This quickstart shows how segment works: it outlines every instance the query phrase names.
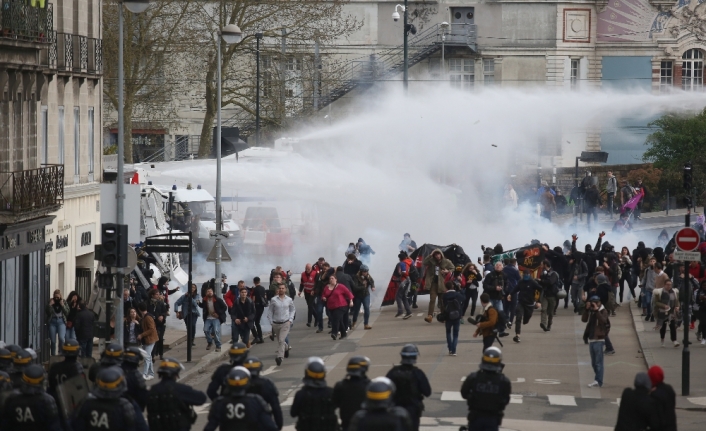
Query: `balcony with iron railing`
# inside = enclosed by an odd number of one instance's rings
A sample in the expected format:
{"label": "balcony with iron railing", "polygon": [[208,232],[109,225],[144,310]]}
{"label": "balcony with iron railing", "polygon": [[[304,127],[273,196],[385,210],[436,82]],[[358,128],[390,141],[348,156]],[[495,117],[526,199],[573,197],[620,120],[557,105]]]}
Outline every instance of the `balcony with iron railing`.
{"label": "balcony with iron railing", "polygon": [[49,46],[42,60],[45,65],[61,74],[81,75],[85,77],[89,77],[100,76],[103,72],[102,49],[102,40],[81,35],[53,32],[49,34]]}
{"label": "balcony with iron railing", "polygon": [[10,172],[0,172],[0,223],[11,224],[44,216],[61,208],[64,196],[64,165],[44,165],[40,168]]}
{"label": "balcony with iron railing", "polygon": [[[53,30],[53,6],[51,3],[37,2],[33,7],[32,3],[25,0],[0,0],[0,45],[8,45],[18,47],[33,47],[37,44],[47,44],[49,41],[49,35]],[[46,7],[39,7],[43,3]]]}

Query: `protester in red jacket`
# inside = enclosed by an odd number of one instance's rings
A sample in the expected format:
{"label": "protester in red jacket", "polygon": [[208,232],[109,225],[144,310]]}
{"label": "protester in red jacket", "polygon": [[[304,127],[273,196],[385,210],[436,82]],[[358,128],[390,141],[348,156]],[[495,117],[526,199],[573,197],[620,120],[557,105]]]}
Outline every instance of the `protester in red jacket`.
{"label": "protester in red jacket", "polygon": [[322,295],[322,299],[326,304],[327,309],[329,310],[332,321],[332,329],[331,336],[335,341],[340,330],[341,335],[341,339],[346,338],[347,334],[346,331],[348,327],[348,308],[353,306],[353,295],[350,290],[343,285],[339,284],[335,275],[329,276],[329,284],[323,290]]}
{"label": "protester in red jacket", "polygon": [[306,301],[308,310],[307,315],[307,326],[311,328],[312,317],[315,318],[314,324],[316,327],[318,322],[316,318],[315,307],[315,302],[314,287],[318,273],[317,271],[313,270],[311,264],[306,264],[305,270],[301,275],[301,280],[299,290],[299,297],[303,293]]}

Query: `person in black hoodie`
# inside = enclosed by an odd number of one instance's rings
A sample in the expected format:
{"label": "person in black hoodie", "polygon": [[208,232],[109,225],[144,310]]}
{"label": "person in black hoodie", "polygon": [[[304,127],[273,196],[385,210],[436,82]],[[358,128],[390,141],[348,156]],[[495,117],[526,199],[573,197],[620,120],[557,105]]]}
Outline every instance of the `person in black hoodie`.
{"label": "person in black hoodie", "polygon": [[515,312],[515,331],[516,335],[513,339],[516,343],[520,342],[521,327],[528,324],[535,308],[536,299],[542,288],[537,281],[532,278],[530,269],[524,269],[522,278],[517,284],[511,293],[517,295],[517,304]]}
{"label": "person in black hoodie", "polygon": [[625,388],[620,399],[620,404],[617,421],[615,427],[615,431],[632,431],[659,430],[659,419],[656,400],[650,396],[650,392],[652,385],[649,377],[647,373],[641,372],[636,374],[634,384],[635,388]]}
{"label": "person in black hoodie", "polygon": [[[544,246],[545,252],[545,256],[551,263],[551,267],[559,276],[562,281],[562,286],[566,287],[567,285],[569,262],[569,256],[565,254],[563,248],[558,246],[553,249],[549,249],[549,247],[546,243]],[[568,308],[569,291],[570,287],[567,289],[567,295],[564,301],[564,308]],[[556,314],[556,310],[559,305],[558,299],[553,313]]]}
{"label": "person in black hoodie", "polygon": [[253,326],[251,331],[253,336],[253,343],[258,344],[264,343],[260,321],[264,312],[264,310],[267,305],[267,290],[260,283],[261,281],[259,277],[254,277],[253,281],[252,294],[253,302],[255,309],[255,317],[253,322]]}
{"label": "person in black hoodie", "polygon": [[587,265],[589,277],[594,274],[597,265],[598,253],[601,249],[602,239],[606,232],[599,233],[597,242],[595,248],[591,248],[590,244],[587,244],[583,253],[577,251],[576,247],[577,235],[572,235],[572,245],[571,250],[572,254],[578,258],[582,259]]}
{"label": "person in black hoodie", "polygon": [[240,336],[242,343],[246,344],[249,350],[251,344],[249,338],[251,328],[252,328],[255,317],[255,309],[254,305],[248,296],[247,288],[243,285],[240,289],[238,298],[233,302],[233,306],[229,309],[234,326],[233,327],[237,332],[232,334],[232,343],[237,342]]}
{"label": "person in black hoodie", "polygon": [[342,264],[343,272],[353,278],[359,272],[362,262],[358,260],[354,253],[350,253],[347,257],[346,261]]}
{"label": "person in black hoodie", "polygon": [[659,426],[653,429],[661,431],[677,431],[676,404],[676,395],[674,390],[671,385],[664,383],[664,373],[661,367],[657,366],[653,366],[647,371],[652,384],[652,388],[651,397],[655,399],[657,406],[656,410],[659,417]]}

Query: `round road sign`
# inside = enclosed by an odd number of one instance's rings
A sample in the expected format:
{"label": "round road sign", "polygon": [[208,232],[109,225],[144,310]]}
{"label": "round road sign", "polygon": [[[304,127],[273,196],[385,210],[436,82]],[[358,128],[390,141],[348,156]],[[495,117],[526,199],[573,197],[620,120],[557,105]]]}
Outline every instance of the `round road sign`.
{"label": "round road sign", "polygon": [[694,229],[690,227],[684,227],[678,231],[675,237],[675,241],[678,248],[683,251],[689,252],[697,249],[700,242],[700,238],[698,232]]}

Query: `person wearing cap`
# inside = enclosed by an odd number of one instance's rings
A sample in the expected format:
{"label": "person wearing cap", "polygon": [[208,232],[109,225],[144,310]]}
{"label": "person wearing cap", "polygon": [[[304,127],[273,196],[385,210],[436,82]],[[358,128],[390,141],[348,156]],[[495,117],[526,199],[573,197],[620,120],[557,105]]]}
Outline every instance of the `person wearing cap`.
{"label": "person wearing cap", "polygon": [[62,431],[61,421],[55,400],[45,392],[45,373],[43,368],[36,364],[30,364],[23,367],[21,378],[21,384],[18,391],[11,395],[5,402],[4,408],[0,415],[0,430],[7,431]]}
{"label": "person wearing cap", "polygon": [[352,311],[352,318],[351,329],[355,329],[361,306],[363,307],[364,321],[364,329],[368,330],[373,328],[369,326],[370,310],[370,292],[375,290],[375,281],[369,273],[369,269],[367,265],[361,265],[358,273],[353,276],[353,280],[352,289],[354,297],[354,303]]}
{"label": "person wearing cap", "polygon": [[503,375],[502,353],[498,347],[488,347],[483,353],[482,360],[479,366],[479,371],[474,372],[467,376],[461,387],[461,395],[467,402],[469,411],[468,418],[469,423],[468,430],[498,431],[504,415],[504,410],[510,401],[511,383],[507,377]]}
{"label": "person wearing cap", "polygon": [[349,361],[346,370],[347,373],[344,379],[336,383],[333,390],[333,403],[339,410],[339,414],[343,431],[349,429],[348,425],[351,418],[361,407],[366,398],[366,391],[370,381],[366,375],[370,362],[369,358],[361,356],[354,356]]}
{"label": "person wearing cap", "polygon": [[396,391],[394,383],[385,377],[379,377],[372,380],[366,387],[365,398],[362,404],[362,409],[358,410],[352,417],[349,424],[347,431],[388,431],[392,430],[401,431],[409,431],[413,430],[413,426],[412,419],[406,410],[394,404],[394,395]]}
{"label": "person wearing cap", "polygon": [[88,375],[88,380],[94,383],[98,372],[102,369],[114,366],[118,366],[122,363],[124,351],[122,347],[116,343],[109,343],[101,354],[100,361],[94,364],[89,368]]}
{"label": "person wearing cap", "polygon": [[161,380],[150,389],[147,402],[148,420],[150,431],[189,431],[196,417],[193,407],[203,405],[207,399],[206,394],[187,385],[177,382],[179,374],[184,367],[179,361],[173,358],[166,358],[160,362],[157,372]]}
{"label": "person wearing cap", "polygon": [[419,430],[421,414],[424,409],[423,398],[431,396],[431,387],[426,375],[422,370],[415,366],[419,352],[418,348],[413,344],[407,344],[402,349],[400,353],[401,357],[401,364],[395,366],[387,373],[386,377],[392,381],[397,389],[394,396],[395,405],[404,408],[409,414],[412,420],[413,425],[412,429],[416,431]]}
{"label": "person wearing cap", "polygon": [[49,369],[48,378],[48,388],[47,392],[56,399],[57,397],[57,387],[67,380],[79,375],[84,374],[84,369],[81,363],[77,361],[80,351],[79,343],[74,339],[66,339],[64,346],[63,353],[65,358],[63,361],[52,364]]}
{"label": "person wearing cap", "polygon": [[399,318],[408,319],[412,316],[411,309],[409,302],[409,290],[411,286],[411,281],[409,275],[410,268],[413,264],[406,251],[401,251],[398,255],[399,263],[396,265],[394,273],[395,277],[399,280],[399,283],[395,298],[397,305],[397,313],[394,317]]}
{"label": "person wearing cap", "polygon": [[223,396],[219,397],[210,408],[207,424],[203,431],[214,431],[218,428],[222,430],[244,430],[277,431],[278,427],[273,421],[269,405],[258,395],[248,392],[252,378],[250,372],[242,366],[238,366],[230,370],[224,382]]}
{"label": "person wearing cap", "polygon": [[248,358],[249,350],[245,344],[240,342],[236,342],[229,348],[229,362],[219,365],[214,372],[212,376],[206,392],[211,400],[215,400],[217,397],[229,370],[236,366],[242,366]]}
{"label": "person wearing cap", "polygon": [[605,339],[609,330],[608,324],[609,320],[608,313],[598,296],[590,297],[582,316],[582,322],[587,323],[584,333],[583,339],[588,341],[592,367],[595,375],[594,381],[587,386],[592,387],[602,387],[603,383],[604,368],[603,364]]}
{"label": "person wearing cap", "polygon": [[120,365],[125,375],[127,387],[126,393],[137,405],[143,412],[146,406],[148,393],[142,372],[138,369],[140,360],[143,359],[142,350],[137,347],[132,346],[127,348],[124,353],[122,362]]}
{"label": "person wearing cap", "polygon": [[79,431],[100,429],[113,430],[123,430],[140,429],[137,425],[135,410],[131,402],[122,397],[127,389],[126,380],[122,370],[117,367],[110,367],[101,370],[96,377],[96,385],[89,396],[85,399],[76,413],[72,422],[72,430]]}
{"label": "person wearing cap", "polygon": [[636,374],[634,382],[634,388],[625,388],[620,399],[620,405],[617,420],[615,427],[615,431],[630,431],[659,430],[659,419],[657,401],[649,395],[652,387],[650,379],[647,373],[641,372]]}
{"label": "person wearing cap", "polygon": [[658,417],[659,417],[659,425],[654,429],[662,431],[677,431],[676,404],[676,394],[671,385],[664,383],[664,372],[662,368],[655,365],[648,370],[648,375],[650,379],[652,387],[651,392],[651,397],[656,400]]}
{"label": "person wearing cap", "polygon": [[281,430],[283,426],[283,418],[282,411],[279,399],[279,393],[274,383],[269,379],[261,375],[263,364],[259,358],[255,357],[249,357],[242,365],[250,372],[251,376],[250,384],[247,390],[248,394],[255,394],[261,396],[265,402],[269,405],[277,428]]}
{"label": "person wearing cap", "polygon": [[290,411],[291,417],[298,419],[294,428],[298,431],[334,431],[338,429],[338,419],[335,413],[335,407],[333,403],[333,389],[327,386],[326,379],[326,368],[322,359],[317,357],[310,357],[306,367],[303,381],[304,385],[295,395]]}

